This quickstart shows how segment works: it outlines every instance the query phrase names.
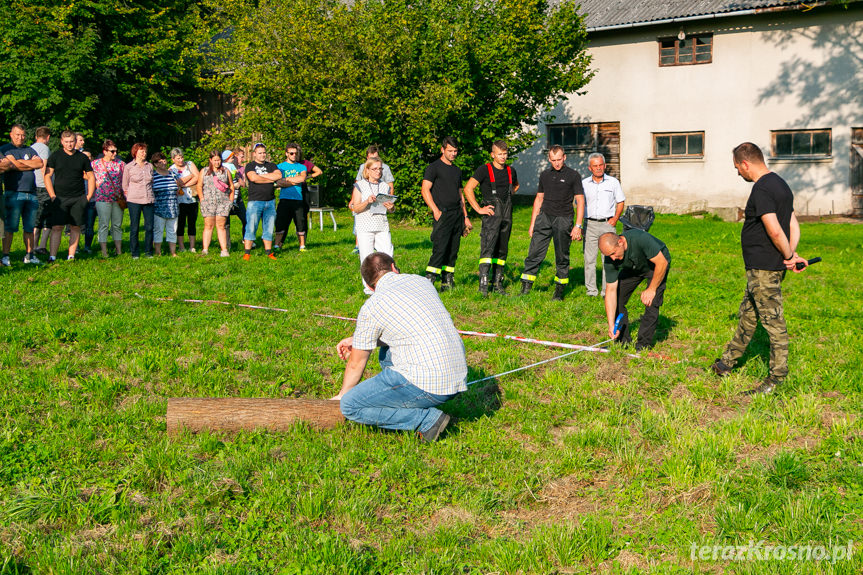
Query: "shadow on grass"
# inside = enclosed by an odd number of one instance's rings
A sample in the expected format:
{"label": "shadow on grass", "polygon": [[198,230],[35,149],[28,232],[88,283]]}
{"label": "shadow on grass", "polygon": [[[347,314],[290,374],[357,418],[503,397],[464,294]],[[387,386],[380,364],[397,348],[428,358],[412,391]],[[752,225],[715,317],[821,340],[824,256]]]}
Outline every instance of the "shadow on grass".
{"label": "shadow on grass", "polygon": [[[488,416],[499,410],[502,404],[502,393],[496,380],[489,380],[469,386],[467,390],[441,406],[442,410],[462,421],[474,421],[484,416]],[[488,376],[483,372],[473,375],[479,379]],[[473,379],[470,374],[468,379]]]}
{"label": "shadow on grass", "polygon": [[[676,320],[660,314],[657,323],[654,339],[654,343],[659,343],[668,339],[669,336],[678,323]],[[640,314],[637,319],[632,320],[630,324],[630,334],[634,339],[640,328],[641,316]]]}

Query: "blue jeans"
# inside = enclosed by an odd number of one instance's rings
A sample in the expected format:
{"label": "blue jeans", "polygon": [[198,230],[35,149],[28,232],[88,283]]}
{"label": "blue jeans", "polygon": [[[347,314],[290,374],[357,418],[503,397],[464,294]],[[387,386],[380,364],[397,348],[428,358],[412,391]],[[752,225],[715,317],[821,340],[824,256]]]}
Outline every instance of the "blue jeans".
{"label": "blue jeans", "polygon": [[386,429],[426,432],[444,414],[435,408],[455,395],[437,395],[422,390],[409,382],[404,376],[393,370],[389,347],[383,346],[380,351],[381,373],[358,384],[343,396],[340,403],[341,412],[348,419],[358,423],[377,426]]}
{"label": "blue jeans", "polygon": [[140,218],[143,213],[144,219],[144,227],[145,231],[144,248],[145,254],[149,256],[153,256],[154,224],[154,212],[155,208],[154,204],[140,204],[127,202],[130,219],[130,238],[129,242],[131,255],[134,257],[139,257],[139,234]]}
{"label": "blue jeans", "polygon": [[246,210],[247,224],[245,229],[244,240],[251,241],[255,240],[259,221],[262,221],[262,239],[266,241],[272,241],[276,214],[275,199],[268,201],[249,201]]}
{"label": "blue jeans", "polygon": [[4,219],[5,229],[5,233],[14,233],[18,231],[19,220],[23,220],[23,229],[24,233],[32,233],[34,229],[36,221],[36,216],[39,206],[36,193],[31,193],[12,191],[5,191],[4,200],[6,211],[6,215]]}

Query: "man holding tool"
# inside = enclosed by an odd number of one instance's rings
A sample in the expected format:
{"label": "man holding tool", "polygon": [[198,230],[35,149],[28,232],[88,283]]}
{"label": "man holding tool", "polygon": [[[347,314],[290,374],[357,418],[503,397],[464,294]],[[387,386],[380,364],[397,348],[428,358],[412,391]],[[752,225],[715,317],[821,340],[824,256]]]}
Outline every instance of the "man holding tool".
{"label": "man holding tool", "polygon": [[646,308],[641,320],[635,348],[638,351],[651,348],[659,314],[659,308],[663,302],[670,259],[670,252],[664,243],[650,234],[638,229],[630,229],[619,235],[613,232],[608,232],[600,236],[598,243],[601,253],[605,256],[604,266],[607,282],[604,299],[608,323],[609,335],[621,343],[628,343],[632,342],[626,306],[630,297],[641,282],[647,280],[648,284],[639,297]]}
{"label": "man holding tool", "polygon": [[800,236],[800,228],[793,209],[793,194],[786,182],[766,166],[762,151],[754,143],[746,142],[733,149],[733,163],[740,176],[747,182],[754,182],[745,210],[745,219],[741,234],[742,251],[746,270],[747,285],[739,310],[739,320],[736,332],[720,358],[710,367],[720,378],[728,375],[745,351],[755,331],[759,318],[768,335],[770,344],[769,372],[766,380],[746,394],[770,394],[786,379],[788,371],[787,359],[789,341],[783,311],[781,284],[787,270],[802,271],[809,263],[795,252]]}
{"label": "man holding tool", "polygon": [[[467,369],[465,351],[461,338],[433,285],[423,277],[399,273],[392,257],[382,252],[375,252],[366,257],[361,266],[361,275],[373,293],[359,311],[354,336],[343,339],[337,344],[337,354],[347,362],[340,392],[331,399],[340,401],[341,413],[349,420],[386,429],[416,431],[424,442],[434,442],[450,422],[450,416],[435,408],[466,389]],[[376,347],[380,347],[379,358],[382,372],[360,383],[370,355]]]}

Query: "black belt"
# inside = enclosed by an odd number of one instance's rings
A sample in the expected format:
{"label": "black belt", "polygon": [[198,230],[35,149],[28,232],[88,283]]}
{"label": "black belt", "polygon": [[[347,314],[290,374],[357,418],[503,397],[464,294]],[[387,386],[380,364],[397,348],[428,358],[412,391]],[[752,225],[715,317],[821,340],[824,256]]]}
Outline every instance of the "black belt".
{"label": "black belt", "polygon": [[611,218],[586,218],[591,221],[602,222],[606,222],[606,221]]}

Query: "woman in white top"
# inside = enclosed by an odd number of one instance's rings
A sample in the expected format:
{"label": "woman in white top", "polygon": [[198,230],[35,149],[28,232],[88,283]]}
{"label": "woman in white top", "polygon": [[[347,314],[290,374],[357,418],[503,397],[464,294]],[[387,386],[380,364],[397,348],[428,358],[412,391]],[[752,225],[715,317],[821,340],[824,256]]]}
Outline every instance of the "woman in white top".
{"label": "woman in white top", "polygon": [[[390,194],[390,188],[388,184],[381,181],[383,165],[380,159],[373,158],[366,161],[363,170],[362,179],[355,182],[349,207],[355,215],[355,222],[357,233],[360,263],[375,250],[393,256],[393,247],[386,214],[394,210],[394,202],[376,203],[377,194]],[[371,295],[372,290],[363,282],[365,294]]]}
{"label": "woman in white top", "polygon": [[178,174],[178,183],[182,188],[184,194],[178,197],[179,209],[177,232],[177,248],[180,252],[185,251],[184,235],[188,235],[190,253],[196,253],[196,226],[198,214],[198,207],[196,199],[196,186],[199,174],[198,168],[193,162],[185,161],[182,148],[173,148],[170,152],[172,163],[169,169],[172,173]]}

